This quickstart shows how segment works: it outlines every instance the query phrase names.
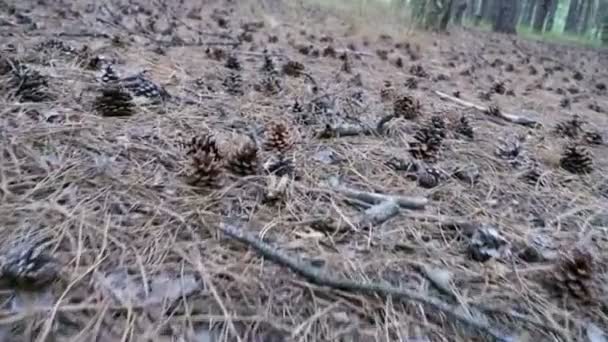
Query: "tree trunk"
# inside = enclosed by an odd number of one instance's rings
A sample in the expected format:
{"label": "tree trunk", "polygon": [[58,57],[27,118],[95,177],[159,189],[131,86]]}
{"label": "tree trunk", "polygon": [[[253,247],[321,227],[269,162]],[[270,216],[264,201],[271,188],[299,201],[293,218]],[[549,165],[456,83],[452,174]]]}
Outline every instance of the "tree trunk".
{"label": "tree trunk", "polygon": [[542,32],[544,27],[545,22],[548,12],[551,0],[536,0],[536,7],[534,15],[533,30],[537,32]]}
{"label": "tree trunk", "polygon": [[454,6],[453,10],[454,12],[453,16],[453,20],[456,25],[462,25],[465,12],[467,8],[467,1],[465,0],[459,0],[455,1],[453,6]]}
{"label": "tree trunk", "polygon": [[438,29],[441,33],[447,31],[447,27],[452,15],[453,0],[444,0],[443,5],[443,10],[442,8],[443,13],[439,22],[439,26]]}
{"label": "tree trunk", "polygon": [[475,13],[475,25],[479,25],[482,19],[484,8],[485,7],[487,6],[488,2],[487,0],[479,0],[476,2]]}
{"label": "tree trunk", "polygon": [[515,34],[516,32],[517,14],[518,16],[517,5],[517,0],[501,0],[500,3],[495,6],[496,13],[495,14],[495,18],[493,29],[496,32],[504,33],[509,34]]}
{"label": "tree trunk", "polygon": [[494,22],[495,15],[496,11],[495,10],[496,6],[496,2],[500,2],[502,0],[484,0],[484,4],[485,6],[482,13],[483,19],[484,20],[488,22]]}
{"label": "tree trunk", "polygon": [[594,1],[592,0],[586,0],[585,3],[586,5],[583,12],[582,13],[582,20],[580,20],[579,34],[584,35],[586,34],[588,29],[589,29],[589,24],[591,16],[591,14],[593,11],[594,5]]}
{"label": "tree trunk", "polygon": [[577,0],[570,0],[568,12],[565,23],[564,32],[568,33],[572,33],[576,32],[577,24],[577,19],[579,18],[581,9],[581,1]]}
{"label": "tree trunk", "polygon": [[600,37],[603,46],[604,45],[608,45],[608,16],[604,17],[602,25],[600,31],[601,36]]}
{"label": "tree trunk", "polygon": [[559,1],[557,0],[550,0],[550,4],[547,16],[545,27],[545,31],[552,31],[555,19],[555,17]]}
{"label": "tree trunk", "polygon": [[529,27],[531,26],[534,9],[535,0],[526,0],[523,5],[521,9],[520,24]]}

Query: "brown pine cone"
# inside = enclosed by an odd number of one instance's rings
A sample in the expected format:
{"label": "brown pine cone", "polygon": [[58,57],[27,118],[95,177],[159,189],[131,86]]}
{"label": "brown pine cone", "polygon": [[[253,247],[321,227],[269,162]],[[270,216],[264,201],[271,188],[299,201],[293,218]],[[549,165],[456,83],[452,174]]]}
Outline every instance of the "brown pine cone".
{"label": "brown pine cone", "polygon": [[414,119],[420,115],[421,105],[419,101],[411,97],[406,95],[394,101],[393,106],[394,115],[397,117],[401,117],[410,120]]}
{"label": "brown pine cone", "polygon": [[563,259],[556,267],[554,275],[556,287],[564,293],[568,293],[573,296],[580,299],[588,299],[592,295],[589,285],[591,278],[592,280],[594,263],[593,256],[589,252],[576,249],[568,256]]}
{"label": "brown pine cone", "polygon": [[188,184],[195,186],[212,186],[216,184],[220,177],[222,172],[222,158],[216,143],[212,137],[207,135],[200,138],[193,138],[190,142],[186,144],[186,155],[190,157],[190,164],[186,175]]}
{"label": "brown pine cone", "polygon": [[238,175],[244,176],[256,174],[258,169],[258,149],[255,143],[251,141],[248,141],[240,146],[230,157],[227,163],[227,168],[232,172]]}
{"label": "brown pine cone", "polygon": [[293,142],[287,125],[283,123],[275,122],[270,124],[266,132],[266,141],[265,146],[267,150],[274,150],[280,153],[284,153],[288,151],[293,146]]}

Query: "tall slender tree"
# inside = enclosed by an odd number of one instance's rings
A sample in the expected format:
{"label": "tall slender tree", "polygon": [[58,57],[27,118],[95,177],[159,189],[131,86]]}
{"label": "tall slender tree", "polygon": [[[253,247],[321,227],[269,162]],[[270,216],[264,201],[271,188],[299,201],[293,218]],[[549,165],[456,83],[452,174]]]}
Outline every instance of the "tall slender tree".
{"label": "tall slender tree", "polygon": [[511,34],[516,34],[516,26],[518,14],[518,9],[517,0],[500,0],[495,7],[495,17],[493,29],[496,32]]}
{"label": "tall slender tree", "polygon": [[534,15],[533,30],[537,32],[542,32],[543,30],[546,18],[549,11],[551,0],[536,0],[536,5]]}
{"label": "tall slender tree", "polygon": [[519,22],[522,25],[526,26],[531,27],[534,10],[536,0],[524,0],[522,5],[521,8],[521,14]]}
{"label": "tall slender tree", "polygon": [[576,32],[577,28],[577,21],[580,15],[581,9],[582,1],[578,0],[570,0],[568,11],[564,28],[564,32],[571,33]]}
{"label": "tall slender tree", "polygon": [[548,11],[545,25],[544,30],[547,31],[552,31],[555,20],[557,9],[559,2],[558,0],[550,0],[549,8]]}

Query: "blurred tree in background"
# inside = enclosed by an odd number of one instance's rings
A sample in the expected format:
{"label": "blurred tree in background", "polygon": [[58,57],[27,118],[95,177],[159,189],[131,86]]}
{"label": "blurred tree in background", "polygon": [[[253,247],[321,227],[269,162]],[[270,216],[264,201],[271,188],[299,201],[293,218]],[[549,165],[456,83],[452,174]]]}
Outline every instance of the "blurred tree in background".
{"label": "blurred tree in background", "polygon": [[494,31],[509,34],[514,34],[518,32],[530,32],[543,35],[547,34],[579,37],[583,39],[596,41],[608,45],[608,0],[391,0],[403,7],[408,7],[419,26],[425,29],[440,31],[445,31],[449,25],[462,25],[466,24],[491,27]]}

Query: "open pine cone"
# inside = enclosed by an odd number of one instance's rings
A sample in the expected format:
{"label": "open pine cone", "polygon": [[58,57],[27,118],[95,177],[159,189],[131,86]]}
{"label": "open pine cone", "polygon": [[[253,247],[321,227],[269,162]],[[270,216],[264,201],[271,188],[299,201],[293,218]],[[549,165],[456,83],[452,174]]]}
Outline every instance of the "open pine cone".
{"label": "open pine cone", "polygon": [[215,186],[222,172],[222,157],[215,141],[211,136],[206,135],[199,138],[194,138],[186,145],[186,155],[190,157],[190,164],[186,174],[188,184],[195,186]]}
{"label": "open pine cone", "polygon": [[564,258],[556,266],[554,273],[555,286],[564,293],[568,293],[576,298],[583,299],[587,298],[591,295],[591,291],[589,285],[591,278],[592,280],[594,263],[593,256],[588,252],[577,249],[568,256]]}
{"label": "open pine cone", "polygon": [[0,258],[0,280],[5,284],[11,287],[26,290],[37,290],[47,285],[53,281],[58,277],[60,266],[58,261],[45,253],[42,245],[38,245],[27,243],[21,243],[12,247],[4,254]]}
{"label": "open pine cone", "polygon": [[293,142],[291,136],[288,126],[283,123],[275,122],[271,123],[266,132],[266,139],[265,146],[267,150],[272,150],[276,151],[280,153],[284,153],[288,151],[293,146]]}
{"label": "open pine cone", "polygon": [[227,162],[227,168],[232,172],[238,175],[244,176],[256,174],[258,169],[258,148],[253,141],[248,141],[239,147],[230,157]]}
{"label": "open pine cone", "polygon": [[412,156],[417,159],[435,160],[440,149],[443,139],[439,132],[427,126],[423,126],[418,130],[414,136],[414,141],[410,142],[409,147],[409,151]]}
{"label": "open pine cone", "polygon": [[571,144],[566,146],[562,154],[560,161],[560,166],[567,171],[572,173],[581,174],[591,173],[593,170],[593,157],[591,153],[585,148],[581,146],[577,146],[576,144]]}
{"label": "open pine cone", "polygon": [[454,123],[453,123],[452,127],[456,134],[466,137],[470,139],[474,139],[474,131],[470,124],[469,120],[466,116],[462,116]]}
{"label": "open pine cone", "polygon": [[577,115],[573,115],[571,119],[561,122],[557,124],[554,130],[555,133],[561,136],[569,138],[577,138],[583,131],[582,127],[585,123],[585,121],[581,119],[581,117]]}
{"label": "open pine cone", "polygon": [[284,74],[290,76],[294,77],[298,77],[301,76],[304,71],[305,68],[303,64],[299,62],[295,61],[289,61],[283,65],[282,70]]}
{"label": "open pine cone", "polygon": [[117,86],[102,89],[102,93],[95,99],[94,106],[95,110],[99,112],[103,116],[109,117],[126,116],[134,115],[135,107],[132,96],[122,88]]}
{"label": "open pine cone", "polygon": [[401,97],[394,101],[393,106],[394,115],[397,117],[401,117],[410,120],[414,119],[420,115],[421,105],[419,101],[414,99],[411,97],[406,95]]}

